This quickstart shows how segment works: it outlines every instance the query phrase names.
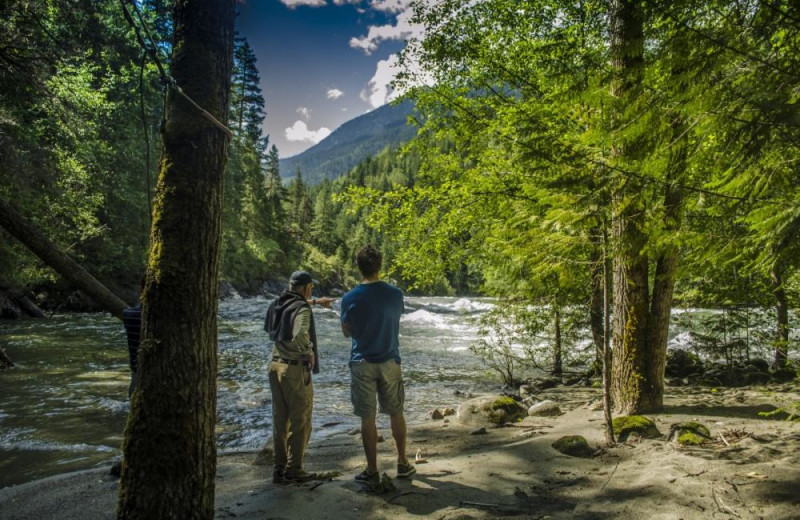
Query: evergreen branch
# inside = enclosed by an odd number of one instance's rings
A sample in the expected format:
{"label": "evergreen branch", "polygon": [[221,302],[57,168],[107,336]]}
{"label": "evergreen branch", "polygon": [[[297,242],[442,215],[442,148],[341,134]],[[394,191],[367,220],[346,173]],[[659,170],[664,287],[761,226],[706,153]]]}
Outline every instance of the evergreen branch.
{"label": "evergreen branch", "polygon": [[719,39],[689,25],[689,23],[679,19],[671,12],[660,10],[659,11],[684,28],[719,47],[745,58],[750,61],[759,63],[773,70],[777,71],[794,78],[800,79],[800,75],[782,67],[780,67],[768,61],[728,44],[723,40]]}

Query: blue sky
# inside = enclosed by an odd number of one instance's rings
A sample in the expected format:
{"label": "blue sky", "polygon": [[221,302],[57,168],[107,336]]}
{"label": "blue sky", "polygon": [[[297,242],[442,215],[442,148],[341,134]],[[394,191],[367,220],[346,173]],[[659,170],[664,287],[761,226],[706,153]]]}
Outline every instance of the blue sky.
{"label": "blue sky", "polygon": [[396,71],[393,64],[406,39],[417,33],[408,23],[410,0],[246,0],[238,5],[237,31],[246,38],[256,54],[267,111],[264,131],[278,148],[282,158],[294,155],[312,146],[343,123],[382,105],[391,99],[393,93],[388,85]]}

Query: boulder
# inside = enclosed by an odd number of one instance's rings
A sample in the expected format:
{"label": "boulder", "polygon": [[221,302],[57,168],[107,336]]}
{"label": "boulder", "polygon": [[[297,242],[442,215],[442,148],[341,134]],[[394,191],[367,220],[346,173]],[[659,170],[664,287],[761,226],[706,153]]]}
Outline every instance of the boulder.
{"label": "boulder", "polygon": [[780,368],[772,373],[772,379],[774,382],[783,383],[793,381],[797,377],[797,373],[794,369],[786,368]]}
{"label": "boulder", "polygon": [[757,371],[762,372],[768,372],[770,367],[769,362],[763,359],[759,358],[754,358],[747,361],[747,365],[752,367],[756,369]]}
{"label": "boulder", "polygon": [[682,445],[700,445],[711,439],[710,431],[706,426],[700,423],[692,421],[674,423],[671,427],[668,439]]}
{"label": "boulder", "polygon": [[549,417],[561,415],[562,413],[557,403],[551,400],[546,400],[535,404],[528,408],[527,414],[530,416],[542,416]]}
{"label": "boulder", "polygon": [[592,449],[584,437],[576,435],[562,437],[553,443],[551,447],[564,454],[575,457],[587,458],[592,457],[596,450]]}
{"label": "boulder", "polygon": [[519,394],[523,399],[532,395],[536,392],[535,388],[531,385],[524,384],[519,387]]}
{"label": "boulder", "polygon": [[456,420],[462,424],[472,426],[481,426],[489,424],[496,425],[501,425],[507,422],[517,422],[527,416],[527,410],[519,403],[513,399],[507,396],[487,396],[472,399],[461,404],[456,413]]}
{"label": "boulder", "polygon": [[698,356],[683,349],[674,349],[667,352],[667,357],[665,371],[665,376],[682,378],[703,372],[703,364]]}
{"label": "boulder", "polygon": [[441,410],[442,415],[445,417],[451,416],[456,414],[456,410],[452,408],[448,407],[446,407]]}
{"label": "boulder", "polygon": [[440,409],[436,408],[437,409],[432,410],[430,414],[431,415],[431,419],[436,420],[440,420],[444,418],[444,416]]}
{"label": "boulder", "polygon": [[761,385],[765,384],[769,382],[771,377],[769,373],[757,371],[758,369],[755,367],[751,367],[756,371],[747,372],[744,376],[744,380],[747,385]]}
{"label": "boulder", "polygon": [[612,420],[612,426],[614,434],[620,442],[625,442],[630,435],[634,433],[643,438],[660,438],[662,435],[653,421],[645,417],[636,415],[624,416],[617,417]]}

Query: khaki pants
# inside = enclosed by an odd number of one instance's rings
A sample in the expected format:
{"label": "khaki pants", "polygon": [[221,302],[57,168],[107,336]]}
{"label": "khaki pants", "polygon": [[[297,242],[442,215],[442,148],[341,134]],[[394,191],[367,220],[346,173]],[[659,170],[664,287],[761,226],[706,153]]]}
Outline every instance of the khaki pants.
{"label": "khaki pants", "polygon": [[306,448],[310,436],[313,399],[313,387],[310,370],[306,366],[271,362],[269,370],[269,379],[272,396],[274,462],[275,468],[285,468],[289,471],[301,470]]}

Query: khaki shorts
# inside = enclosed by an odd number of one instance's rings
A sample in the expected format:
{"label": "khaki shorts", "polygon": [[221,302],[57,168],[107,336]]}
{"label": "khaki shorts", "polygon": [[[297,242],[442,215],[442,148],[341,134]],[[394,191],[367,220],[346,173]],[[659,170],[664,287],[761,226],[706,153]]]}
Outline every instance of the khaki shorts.
{"label": "khaki shorts", "polygon": [[380,412],[389,415],[394,415],[403,411],[404,397],[404,387],[400,365],[397,361],[392,359],[382,363],[370,363],[365,361],[355,362],[350,362],[351,380],[351,398],[355,415],[362,418],[376,417],[376,396],[380,406]]}

